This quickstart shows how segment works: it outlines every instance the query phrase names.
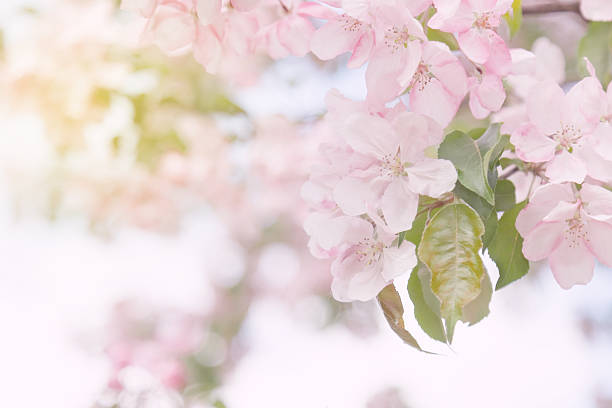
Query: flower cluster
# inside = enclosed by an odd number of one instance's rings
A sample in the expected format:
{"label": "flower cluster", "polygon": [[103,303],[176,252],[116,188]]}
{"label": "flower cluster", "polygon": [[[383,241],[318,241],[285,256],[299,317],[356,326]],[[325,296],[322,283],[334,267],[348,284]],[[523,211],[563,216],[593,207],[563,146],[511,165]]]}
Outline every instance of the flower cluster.
{"label": "flower cluster", "polygon": [[527,96],[525,120],[512,132],[511,141],[516,148],[516,154],[522,161],[538,165],[542,184],[529,199],[529,205],[518,215],[516,228],[525,239],[523,253],[528,260],[536,261],[548,258],[553,274],[560,285],[565,288],[578,284],[586,284],[592,279],[595,259],[612,267],[612,259],[609,255],[612,247],[607,237],[612,230],[612,192],[606,188],[612,181],[612,129],[609,122],[611,89],[605,92],[595,74],[594,68],[587,59],[586,64],[591,75],[576,83],[567,93],[553,81],[545,80],[534,85]]}
{"label": "flower cluster", "polygon": [[[612,91],[605,92],[601,82],[610,72],[597,73],[586,58],[588,76],[575,83],[566,83],[564,52],[546,38],[537,40],[531,51],[508,48],[509,36],[521,26],[521,2],[510,0],[324,0],[319,2],[274,0],[197,2],[191,0],[123,1],[124,8],[137,6],[147,20],[145,34],[170,54],[192,47],[196,59],[212,73],[225,62],[264,52],[274,59],[290,55],[303,56],[310,52],[323,61],[346,55],[349,70],[364,66],[365,100],[352,102],[333,89],[327,96],[327,115],[315,128],[324,139],[307,183],[301,193],[313,210],[303,225],[310,239],[308,248],[316,257],[332,260],[332,293],[339,301],[366,300],[378,297],[389,321],[406,342],[402,319],[392,314],[401,309],[401,302],[388,287],[396,278],[412,270],[412,301],[419,301],[414,287],[440,301],[419,305],[445,320],[443,334],[428,332],[436,340],[451,341],[455,324],[459,319],[472,324],[488,313],[491,285],[479,253],[484,247],[500,270],[497,289],[525,275],[531,262],[548,258],[556,280],[565,288],[591,280],[595,259],[612,266],[606,236],[611,228],[612,178]],[[597,21],[609,21],[612,13],[607,1],[583,0],[580,9],[584,17]],[[467,127],[456,118],[470,109],[470,123],[487,120],[490,128],[461,131]],[[609,71],[608,54],[592,58]],[[594,52],[584,44],[580,53]],[[586,38],[585,44],[600,39]]]}
{"label": "flower cluster", "polygon": [[458,176],[451,161],[433,158],[430,154],[443,139],[442,129],[434,120],[424,115],[406,111],[402,105],[379,112],[368,111],[367,104],[347,100],[336,91],[331,91],[327,98],[328,112],[326,121],[332,132],[339,136],[334,143],[321,145],[322,163],[314,169],[310,179],[303,187],[302,194],[317,210],[306,220],[305,227],[311,238],[309,246],[314,255],[324,258],[332,257],[333,293],[338,300],[369,300],[396,277],[410,270],[416,265],[415,245],[407,241],[398,246],[395,234],[410,229],[417,213],[420,195],[438,198],[454,188]]}

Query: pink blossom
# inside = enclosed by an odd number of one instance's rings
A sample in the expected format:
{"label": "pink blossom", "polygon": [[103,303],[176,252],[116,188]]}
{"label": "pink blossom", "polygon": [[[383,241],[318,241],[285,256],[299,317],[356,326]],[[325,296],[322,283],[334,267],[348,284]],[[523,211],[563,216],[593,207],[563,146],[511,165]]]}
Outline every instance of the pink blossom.
{"label": "pink blossom", "polygon": [[612,192],[601,187],[585,183],[579,191],[574,191],[570,184],[548,184],[537,189],[527,206],[521,211],[516,221],[516,227],[525,240],[523,244],[523,253],[530,261],[538,261],[548,258],[554,277],[562,288],[568,289],[576,284],[586,284],[592,279],[595,258],[608,266],[612,266],[612,205]]}
{"label": "pink blossom", "polygon": [[[612,125],[609,123],[612,118],[612,88],[609,84],[606,95],[601,89],[599,82],[595,76],[595,70],[587,59],[587,67],[591,74],[591,80],[589,89],[592,96],[590,99],[592,105],[598,114],[603,113],[594,132],[590,137],[587,144],[580,150],[579,155],[586,164],[588,174],[595,179],[608,183],[612,182]],[[595,116],[592,120],[596,120]]]}
{"label": "pink blossom", "polygon": [[446,127],[454,117],[467,91],[467,76],[464,69],[459,61],[445,44],[437,42],[427,42],[423,48],[422,59],[412,79],[410,86],[410,108],[415,112],[427,115],[437,121],[442,127]]}
{"label": "pink blossom", "polygon": [[587,175],[587,165],[582,155],[582,151],[605,111],[605,106],[602,102],[605,98],[598,81],[591,77],[582,80],[566,94],[553,80],[545,81],[533,87],[527,101],[528,122],[523,124],[512,134],[511,141],[515,146],[517,155],[523,160],[530,162],[549,162],[545,174],[554,183],[570,181],[581,183]]}
{"label": "pink blossom", "polygon": [[404,7],[384,5],[376,8],[375,31],[376,31],[375,46],[366,71],[366,83],[368,92],[367,99],[369,104],[375,109],[382,109],[386,103],[400,95],[411,83],[422,57],[422,41],[426,40],[421,24],[412,17],[408,9]]}
{"label": "pink blossom", "polygon": [[500,110],[505,100],[506,96],[501,79],[495,75],[484,74],[478,77],[470,77],[468,81],[470,91],[469,106],[471,111],[475,118],[482,119],[486,118],[491,112],[496,112]]}
{"label": "pink blossom", "polygon": [[311,50],[317,57],[323,60],[328,60],[349,51],[352,55],[348,63],[348,68],[356,68],[364,64],[369,58],[374,46],[374,31],[372,26],[367,22],[362,21],[345,13],[340,15],[336,15],[314,33],[311,42]]}
{"label": "pink blossom", "polygon": [[501,24],[501,18],[510,8],[513,0],[434,0],[437,11],[428,23],[430,27],[455,34],[461,49],[468,58],[476,63],[485,65],[489,72],[499,75],[504,75],[508,73],[511,63],[510,54],[504,40],[494,31]]}
{"label": "pink blossom", "polygon": [[263,27],[258,34],[258,39],[261,47],[267,52],[269,56],[275,59],[286,57],[290,55],[303,56],[309,52],[311,39],[315,32],[315,28],[310,20],[311,16],[330,18],[334,13],[326,7],[314,2],[306,2],[290,1],[282,1],[278,7],[279,13],[284,16]]}
{"label": "pink blossom", "polygon": [[172,55],[180,53],[189,49],[196,38],[197,29],[196,20],[191,12],[192,10],[182,2],[178,1],[170,2],[166,1],[156,7],[148,21],[143,36],[144,41],[150,42],[156,45],[164,52]]}
{"label": "pink blossom", "polygon": [[346,221],[354,224],[349,233],[344,236],[346,248],[336,259],[332,265],[332,291],[334,298],[340,301],[348,301],[357,300],[366,301],[373,298],[395,278],[411,270],[417,263],[414,244],[405,240],[400,247],[393,244],[395,235],[388,232],[380,223],[375,229],[371,223],[361,218],[351,217],[346,217]]}
{"label": "pink blossom", "polygon": [[454,188],[457,176],[455,168],[450,161],[428,158],[425,154],[425,149],[440,144],[443,136],[441,127],[432,119],[415,113],[404,112],[389,120],[375,116],[358,113],[347,118],[344,133],[347,142],[355,151],[372,159],[374,163],[365,170],[355,170],[343,178],[334,188],[334,199],[346,215],[357,215],[369,212],[371,208],[379,206],[390,230],[395,233],[410,229],[417,210],[419,194],[438,197]]}
{"label": "pink blossom", "polygon": [[512,67],[510,74],[505,79],[512,91],[512,93],[522,100],[514,105],[504,107],[492,117],[492,121],[503,123],[501,131],[506,134],[511,134],[524,122],[528,121],[527,110],[524,101],[530,93],[532,87],[545,80],[552,80],[561,84],[565,78],[565,59],[562,49],[545,37],[540,37],[533,43],[532,52],[522,49],[511,49]]}

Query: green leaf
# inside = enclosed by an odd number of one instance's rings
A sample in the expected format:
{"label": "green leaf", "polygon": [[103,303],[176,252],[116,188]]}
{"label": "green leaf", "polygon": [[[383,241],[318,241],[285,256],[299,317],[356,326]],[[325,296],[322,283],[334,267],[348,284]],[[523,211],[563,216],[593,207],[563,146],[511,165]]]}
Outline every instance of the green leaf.
{"label": "green leaf", "polygon": [[[443,342],[447,342],[446,335],[440,316],[440,303],[431,290],[431,273],[424,264],[419,263],[412,271],[408,284],[408,292],[414,306],[414,314],[417,321],[424,332],[434,339]],[[430,305],[432,300],[437,303],[437,308],[433,309]],[[428,298],[429,302],[426,299],[425,294],[429,294]]]}
{"label": "green leaf", "polygon": [[510,11],[504,15],[504,19],[507,21],[510,31],[511,36],[514,36],[519,30],[521,26],[522,22],[522,0],[513,0],[512,7]]}
{"label": "green leaf", "polygon": [[383,311],[385,317],[389,325],[394,332],[407,344],[422,351],[421,348],[416,340],[405,328],[403,317],[404,309],[400,297],[392,283],[384,288],[377,296],[378,301]]}
{"label": "green leaf", "polygon": [[419,245],[424,228],[427,221],[428,215],[427,211],[418,215],[413,222],[411,230],[400,232],[398,242],[398,248],[404,240],[411,242],[417,246]]}
{"label": "green leaf", "polygon": [[489,246],[488,251],[490,256],[497,265],[499,270],[500,276],[496,284],[496,291],[512,282],[524,276],[529,271],[529,263],[523,255],[522,250],[523,240],[516,229],[515,224],[517,216],[521,209],[527,204],[525,200],[504,213],[500,220],[495,236]]}
{"label": "green leaf", "polygon": [[498,227],[498,220],[496,211],[491,211],[488,217],[484,220],[485,232],[482,238],[483,245],[482,252],[488,247],[491,241],[495,235]]}
{"label": "green leaf", "polygon": [[483,154],[477,142],[465,133],[458,131],[454,131],[448,135],[440,146],[438,152],[438,157],[444,159],[450,160],[456,167],[459,181],[467,188],[482,197],[493,206],[494,200],[493,192],[487,181],[486,167],[484,165]]}
{"label": "green leaf", "polygon": [[516,202],[515,193],[515,189],[514,185],[511,181],[507,180],[500,180],[495,187],[495,209],[498,211],[505,211],[509,210],[515,206]]}
{"label": "green leaf", "polygon": [[488,129],[484,128],[476,128],[469,130],[467,133],[472,139],[476,140],[480,138],[486,131]]}
{"label": "green leaf", "polygon": [[494,207],[483,198],[465,187],[461,183],[457,183],[453,191],[456,197],[460,198],[464,201],[473,209],[479,214],[483,222],[484,223],[491,213],[493,211]]}
{"label": "green leaf", "polygon": [[579,70],[584,75],[588,75],[584,62],[584,57],[588,58],[595,68],[598,76],[600,80],[605,87],[610,80],[610,75],[612,52],[612,23],[606,22],[590,22],[586,34],[580,41],[578,49],[578,56]]}
{"label": "green leaf", "polygon": [[489,314],[489,306],[491,299],[493,290],[490,278],[485,269],[485,271],[482,276],[481,285],[481,293],[472,301],[463,307],[463,321],[467,322],[470,326],[476,324]]}
{"label": "green leaf", "polygon": [[495,233],[497,226],[497,214],[494,210],[494,206],[490,204],[482,198],[476,194],[464,187],[461,183],[457,183],[453,193],[464,201],[479,214],[485,227],[485,232],[482,239],[483,245],[483,251],[488,245]]}
{"label": "green leaf", "polygon": [[478,253],[482,245],[481,237],[486,229],[477,213],[467,205],[462,203],[454,203],[442,208],[436,215],[432,217],[425,229],[418,251],[419,259],[428,267],[432,274],[431,288],[441,302],[441,317],[445,319],[448,341],[452,341],[453,333],[456,322],[464,319],[463,312],[464,306],[476,299],[481,292],[482,286],[482,276],[485,272],[484,265]]}
{"label": "green leaf", "polygon": [[440,42],[445,44],[449,47],[451,51],[455,51],[459,49],[458,43],[455,38],[451,33],[444,32],[436,29],[428,28],[427,31],[427,37],[429,41],[435,41]]}
{"label": "green leaf", "polygon": [[483,164],[486,171],[497,167],[497,161],[509,143],[509,135],[500,135],[501,124],[496,123],[491,125],[477,141],[479,147],[483,155]]}

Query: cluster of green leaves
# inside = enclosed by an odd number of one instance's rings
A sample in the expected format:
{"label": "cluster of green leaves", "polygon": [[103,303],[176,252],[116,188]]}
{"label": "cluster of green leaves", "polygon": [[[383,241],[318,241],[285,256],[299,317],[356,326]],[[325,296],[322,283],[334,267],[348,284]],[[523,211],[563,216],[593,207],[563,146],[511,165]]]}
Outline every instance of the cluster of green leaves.
{"label": "cluster of green leaves", "polygon": [[[524,276],[530,267],[522,252],[522,239],[515,227],[515,219],[526,202],[516,203],[514,184],[507,180],[498,179],[498,170],[501,155],[509,146],[509,136],[500,134],[500,124],[495,124],[486,129],[476,129],[467,133],[456,131],[449,133],[438,149],[438,157],[449,160],[455,165],[459,178],[452,195],[440,200],[423,197],[412,229],[399,234],[398,246],[405,240],[416,244],[419,262],[412,272],[408,284],[408,293],[413,304],[415,318],[424,332],[437,341],[451,344],[456,324],[460,320],[472,326],[488,315],[493,288],[489,275],[485,268],[482,255],[486,249],[499,269],[499,278],[495,286],[497,290]],[[403,309],[400,298],[393,285],[389,285],[379,295],[378,300],[391,327],[405,342],[421,350],[415,338],[406,330],[402,319]]]}

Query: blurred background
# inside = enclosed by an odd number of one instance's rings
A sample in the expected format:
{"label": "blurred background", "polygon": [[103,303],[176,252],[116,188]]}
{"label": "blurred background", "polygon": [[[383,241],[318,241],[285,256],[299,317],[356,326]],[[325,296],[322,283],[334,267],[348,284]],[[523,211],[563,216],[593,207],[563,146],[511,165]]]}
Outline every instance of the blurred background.
{"label": "blurred background", "polygon": [[[301,226],[308,208],[299,195],[320,142],[329,130],[318,120],[324,112],[324,96],[331,87],[356,100],[366,95],[362,70],[346,71],[343,61],[322,64],[313,58],[289,58],[274,62],[260,56],[229,66],[213,78],[189,55],[170,58],[139,42],[142,23],[110,0],[1,0],[0,5],[0,403],[1,407],[105,408],[397,407],[612,407],[612,273],[599,266],[591,284],[565,291],[557,286],[545,265],[535,265],[528,276],[493,295],[490,316],[474,327],[459,326],[452,349],[428,339],[411,318],[406,319],[410,330],[419,334],[424,346],[440,355],[418,353],[393,336],[375,303],[341,304],[330,297],[329,265],[310,256]],[[578,79],[576,50],[587,25],[577,14],[526,16],[523,32],[512,44],[530,49],[542,34],[551,40],[541,47],[545,66],[566,83]],[[452,127],[477,126],[461,114]],[[498,115],[503,119],[515,114],[510,108]],[[495,281],[495,266],[487,263]],[[520,101],[519,91],[509,103]]]}

